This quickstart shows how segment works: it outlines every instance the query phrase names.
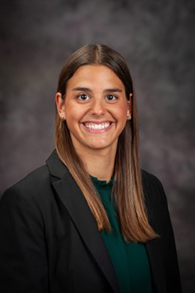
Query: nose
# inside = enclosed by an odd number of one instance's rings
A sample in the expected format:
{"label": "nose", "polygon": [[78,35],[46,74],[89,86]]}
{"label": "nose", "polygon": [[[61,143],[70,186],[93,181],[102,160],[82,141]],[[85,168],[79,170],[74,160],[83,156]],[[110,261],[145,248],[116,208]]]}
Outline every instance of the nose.
{"label": "nose", "polygon": [[91,110],[91,114],[95,116],[99,116],[104,115],[105,111],[105,108],[102,100],[98,99],[96,100],[94,100],[92,106]]}

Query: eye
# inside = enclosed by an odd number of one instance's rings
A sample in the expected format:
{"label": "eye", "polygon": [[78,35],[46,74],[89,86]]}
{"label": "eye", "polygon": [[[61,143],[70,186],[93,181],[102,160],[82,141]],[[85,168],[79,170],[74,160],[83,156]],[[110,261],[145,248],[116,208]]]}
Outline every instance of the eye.
{"label": "eye", "polygon": [[114,95],[107,95],[106,98],[108,101],[113,101],[117,100],[117,97]]}
{"label": "eye", "polygon": [[76,97],[81,101],[84,101],[89,100],[89,97],[85,94],[81,94]]}

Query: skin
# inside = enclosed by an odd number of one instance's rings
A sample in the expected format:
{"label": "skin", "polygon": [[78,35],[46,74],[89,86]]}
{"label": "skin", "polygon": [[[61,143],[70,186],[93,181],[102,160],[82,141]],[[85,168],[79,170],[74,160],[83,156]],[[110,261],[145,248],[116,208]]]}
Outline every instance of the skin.
{"label": "skin", "polygon": [[56,103],[59,114],[61,118],[65,118],[69,129],[72,141],[76,151],[84,163],[89,174],[101,180],[109,181],[113,173],[114,164],[117,147],[118,138],[125,126],[127,120],[131,113],[131,102],[126,100],[125,88],[123,83],[113,71],[107,67],[102,65],[86,65],[80,67],[68,82],[66,92],[65,100],[62,99],[61,93],[56,92]]}

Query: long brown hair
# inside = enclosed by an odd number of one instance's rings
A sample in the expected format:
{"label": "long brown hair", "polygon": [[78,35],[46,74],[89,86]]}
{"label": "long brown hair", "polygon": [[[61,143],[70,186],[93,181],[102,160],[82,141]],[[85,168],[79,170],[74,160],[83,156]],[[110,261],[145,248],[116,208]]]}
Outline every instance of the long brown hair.
{"label": "long brown hair", "polygon": [[[158,236],[153,230],[148,221],[144,198],[143,194],[141,176],[138,147],[138,122],[136,102],[131,76],[127,65],[124,59],[119,53],[104,45],[88,45],[81,48],[70,56],[61,71],[59,78],[57,91],[61,93],[63,99],[65,99],[67,82],[74,74],[79,67],[84,65],[97,64],[103,65],[108,67],[118,76],[125,86],[127,100],[132,92],[132,119],[127,122],[125,127],[119,137],[115,161],[114,174],[114,183],[112,193],[115,198],[117,204],[119,221],[122,235],[126,241],[139,242],[145,242]],[[99,231],[104,230],[111,231],[110,223],[102,203],[81,160],[74,149],[66,121],[62,120],[56,110],[56,122],[55,143],[57,152],[59,157],[66,166],[83,193],[90,209],[96,220]]]}

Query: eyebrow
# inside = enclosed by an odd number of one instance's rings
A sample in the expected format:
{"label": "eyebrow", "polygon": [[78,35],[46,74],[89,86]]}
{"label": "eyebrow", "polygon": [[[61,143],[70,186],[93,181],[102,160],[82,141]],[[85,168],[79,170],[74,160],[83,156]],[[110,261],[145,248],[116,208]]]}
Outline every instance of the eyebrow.
{"label": "eyebrow", "polygon": [[[93,91],[89,88],[85,87],[77,87],[72,89],[74,90],[72,91],[86,91],[91,92]],[[122,89],[116,88],[111,88],[109,89],[105,89],[104,92],[112,92],[110,93],[118,92],[122,92]]]}

